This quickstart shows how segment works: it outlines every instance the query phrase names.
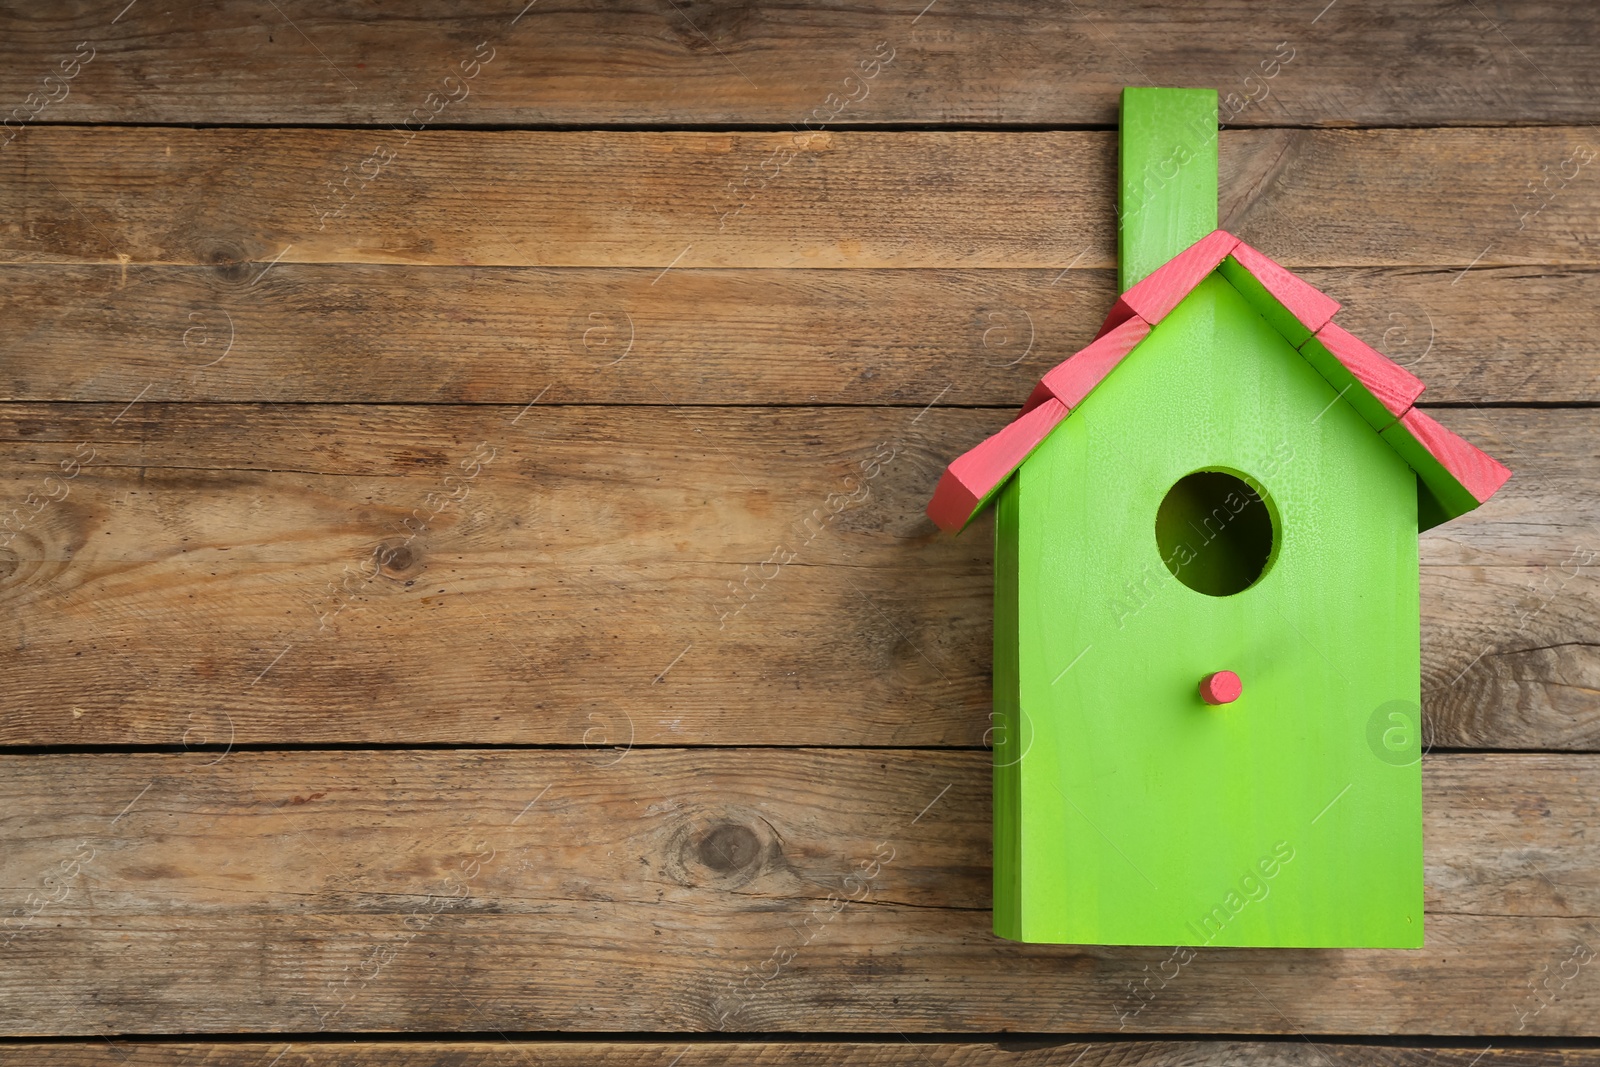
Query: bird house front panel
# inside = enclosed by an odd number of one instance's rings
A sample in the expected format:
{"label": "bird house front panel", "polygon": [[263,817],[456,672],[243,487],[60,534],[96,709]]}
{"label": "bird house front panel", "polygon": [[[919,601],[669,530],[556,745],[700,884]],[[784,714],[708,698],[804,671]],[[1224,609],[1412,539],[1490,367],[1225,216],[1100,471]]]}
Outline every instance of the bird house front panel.
{"label": "bird house front panel", "polygon": [[[1072,943],[1220,945],[1421,945],[1420,761],[1370,747],[1368,721],[1383,708],[1417,706],[1419,670],[1415,475],[1329,383],[1218,274],[1200,283],[1029,458],[1002,492],[998,514],[996,702],[1007,728],[997,756],[997,809],[1020,813],[997,847],[996,930],[1016,940]],[[1201,683],[1226,671],[1233,688],[1206,694]]]}

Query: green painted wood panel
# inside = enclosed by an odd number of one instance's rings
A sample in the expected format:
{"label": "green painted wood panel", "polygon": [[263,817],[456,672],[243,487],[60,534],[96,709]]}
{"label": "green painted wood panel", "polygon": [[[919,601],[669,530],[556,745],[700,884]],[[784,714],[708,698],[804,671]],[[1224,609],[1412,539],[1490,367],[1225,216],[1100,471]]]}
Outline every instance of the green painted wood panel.
{"label": "green painted wood panel", "polygon": [[1119,150],[1118,288],[1124,292],[1198,239],[1218,228],[1217,93],[1212,89],[1129,88],[1122,92]]}
{"label": "green painted wood panel", "polygon": [[[1417,947],[1423,938],[1419,739],[1414,728],[1419,689],[1415,475],[1363,420],[1219,275],[1202,283],[1030,458],[1000,499],[996,611],[996,932],[1015,939],[1064,943]],[[1232,597],[1209,597],[1180,584],[1164,563],[1155,538],[1155,514],[1171,484],[1199,468],[1238,471],[1259,488],[1276,515],[1273,557],[1256,584]],[[1199,678],[1220,668],[1239,672],[1245,691],[1235,704],[1209,708],[1197,696]],[[1214,529],[1196,530],[1197,548],[1226,529],[1227,504]]]}

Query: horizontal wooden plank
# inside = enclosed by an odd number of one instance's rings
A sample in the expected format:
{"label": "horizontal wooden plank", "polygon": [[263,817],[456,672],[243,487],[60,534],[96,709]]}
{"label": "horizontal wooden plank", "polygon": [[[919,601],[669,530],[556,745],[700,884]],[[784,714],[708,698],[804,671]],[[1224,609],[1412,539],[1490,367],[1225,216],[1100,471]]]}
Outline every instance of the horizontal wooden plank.
{"label": "horizontal wooden plank", "polygon": [[[0,495],[12,534],[0,551],[1,741],[9,744],[290,742],[981,745],[989,725],[992,570],[988,521],[958,539],[937,534],[922,510],[945,462],[1003,424],[1010,411],[897,408],[416,407],[17,403],[0,408]],[[1600,410],[1492,409],[1438,413],[1518,473],[1483,509],[1422,536],[1423,656],[1427,738],[1437,746],[1600,748],[1600,571],[1595,567]]]}
{"label": "horizontal wooden plank", "polygon": [[[9,13],[0,24],[12,56],[0,85],[4,99],[54,98],[37,117],[39,122],[370,123],[393,125],[441,106],[428,93],[454,98],[438,117],[450,123],[799,123],[808,118],[860,123],[1112,123],[1118,91],[1126,84],[1216,85],[1233,123],[1472,124],[1600,120],[1600,53],[1586,11],[1561,5],[1518,4],[1485,10],[1414,0],[1385,4],[1348,0],[1329,10],[1264,7],[1234,0],[1197,9],[1151,1],[1042,7],[1017,0],[982,5],[607,3],[460,5],[422,3],[392,13],[353,3],[259,5],[221,0],[182,13],[144,4],[127,12],[84,5]],[[847,82],[880,41],[890,42],[893,60],[871,83]],[[79,68],[59,66],[74,54],[92,57]],[[42,80],[61,71],[75,71],[65,85]]]}
{"label": "horizontal wooden plank", "polygon": [[[1600,816],[1600,758],[1590,755],[1453,755],[1427,758],[1424,770],[1428,944],[1424,950],[1201,950],[1179,967],[1168,948],[1014,946],[989,934],[990,764],[984,752],[660,749],[626,754],[540,751],[46,755],[0,758],[0,876],[13,922],[0,963],[0,1031],[13,1035],[338,1030],[981,1032],[1020,1031],[1594,1035],[1600,1031],[1600,985],[1592,976],[1600,877],[1588,830]],[[1309,815],[1295,852],[1314,857],[1321,827]]]}
{"label": "horizontal wooden plank", "polygon": [[[277,262],[655,267],[650,284],[676,285],[668,267],[1110,267],[1113,255],[1115,134],[1100,132],[824,132],[816,134],[223,129],[34,128],[0,157],[0,262],[196,263],[223,268],[244,289]],[[1600,239],[1599,151],[1588,128],[1369,131],[1237,130],[1220,137],[1220,223],[1289,266],[1465,266],[1594,264]]]}
{"label": "horizontal wooden plank", "polygon": [[[8,323],[0,367],[0,399],[128,402],[132,400],[526,403],[531,383],[551,384],[545,401],[562,403],[1019,405],[1043,373],[1091,339],[1115,297],[1112,270],[676,270],[658,286],[651,270],[280,264],[259,280],[228,267],[49,265],[0,267],[0,320]],[[1418,268],[1312,268],[1303,275],[1345,304],[1337,321],[1426,379],[1430,402],[1592,402],[1600,400],[1600,354],[1593,343],[1592,308],[1600,304],[1600,271],[1548,268],[1478,268],[1470,271]]]}
{"label": "horizontal wooden plank", "polygon": [[487,1040],[290,1041],[160,1041],[100,1038],[91,1042],[15,1043],[0,1046],[37,1067],[118,1066],[132,1059],[140,1067],[326,1067],[502,1067],[509,1062],[569,1067],[599,1064],[621,1067],[664,1067],[678,1057],[695,1067],[781,1067],[824,1063],[844,1067],[1194,1067],[1198,1064],[1245,1063],[1255,1067],[1322,1067],[1355,1061],[1375,1067],[1572,1067],[1600,1063],[1600,1051],[1586,1046],[1524,1046],[1423,1044],[1395,1045],[1293,1038],[1272,1041],[1131,1039],[1110,1041],[1016,1039],[995,1043],[895,1039],[869,1042],[793,1040],[787,1041],[545,1041],[507,1037]]}

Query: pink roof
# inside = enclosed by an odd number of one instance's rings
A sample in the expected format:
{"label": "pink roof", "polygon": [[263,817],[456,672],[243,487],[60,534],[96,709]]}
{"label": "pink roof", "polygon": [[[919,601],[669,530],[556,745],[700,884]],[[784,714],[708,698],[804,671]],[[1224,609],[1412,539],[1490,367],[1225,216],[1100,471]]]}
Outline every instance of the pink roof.
{"label": "pink roof", "polygon": [[[1217,230],[1187,248],[1120,296],[1094,341],[1045,374],[1014,421],[949,464],[926,511],[940,528],[955,532],[969,522],[1042,441],[1202,280],[1229,260],[1248,273],[1301,328],[1289,341],[1300,351],[1312,346],[1324,361],[1330,354],[1337,363],[1317,367],[1326,375],[1342,370],[1354,380],[1345,389],[1362,389],[1381,409],[1368,403],[1357,408],[1384,417],[1373,427],[1403,455],[1410,450],[1420,461],[1409,461],[1445,518],[1452,518],[1489,499],[1511,475],[1505,467],[1412,406],[1423,389],[1422,381],[1331,321],[1340,304],[1227,231]],[[1281,330],[1295,331],[1293,324],[1278,313],[1266,318]],[[1403,446],[1390,435],[1404,433]]]}

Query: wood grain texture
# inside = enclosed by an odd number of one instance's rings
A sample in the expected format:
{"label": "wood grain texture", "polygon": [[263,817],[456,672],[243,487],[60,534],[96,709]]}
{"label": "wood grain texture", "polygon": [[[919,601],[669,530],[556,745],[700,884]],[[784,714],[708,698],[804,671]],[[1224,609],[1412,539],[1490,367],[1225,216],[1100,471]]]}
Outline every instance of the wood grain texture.
{"label": "wood grain texture", "polygon": [[[989,728],[993,529],[986,518],[958,539],[938,534],[922,510],[948,458],[1000,428],[1015,410],[843,408],[591,408],[167,405],[12,404],[0,410],[4,513],[23,509],[3,557],[0,739],[9,744],[335,742],[978,745]],[[1423,668],[1427,739],[1438,746],[1600,748],[1596,480],[1600,412],[1493,408],[1435,413],[1520,473],[1484,508],[1422,536]],[[495,453],[470,482],[463,475],[481,443]],[[86,459],[72,479],[60,465]]]}
{"label": "wood grain texture", "polygon": [[[164,401],[276,401],[523,404],[548,383],[547,402],[615,404],[704,403],[737,404],[1020,405],[1044,374],[1089,342],[1116,296],[1110,270],[673,270],[656,286],[653,270],[279,264],[258,281],[259,268],[77,265],[0,266],[0,398],[21,400]],[[1427,403],[1600,402],[1600,352],[1592,342],[1593,308],[1600,305],[1600,273],[1588,268],[1479,268],[1468,271],[1422,268],[1308,269],[1304,276],[1345,303],[1336,321],[1427,381]]]}
{"label": "wood grain texture", "polygon": [[1600,1062],[1600,1052],[1590,1047],[1550,1045],[1511,1047],[1439,1043],[1387,1045],[1289,1038],[1272,1041],[1128,1039],[1103,1042],[1016,1038],[1001,1042],[913,1041],[909,1038],[864,1042],[798,1040],[761,1042],[529,1040],[509,1036],[502,1039],[386,1041],[251,1040],[221,1043],[121,1039],[59,1043],[13,1043],[0,1048],[37,1067],[112,1067],[131,1062],[141,1067],[280,1067],[502,1067],[508,1064],[583,1067],[592,1063],[620,1067],[665,1067],[679,1056],[696,1067],[783,1067],[824,1064],[840,1067],[1194,1067],[1211,1064],[1247,1064],[1251,1067],[1325,1067],[1329,1064],[1364,1064],[1373,1067],[1579,1067]]}
{"label": "wood grain texture", "polygon": [[[1536,1001],[1528,988],[1594,940],[1600,881],[1585,831],[1600,815],[1600,761],[1589,755],[1455,755],[1425,759],[1428,946],[1419,952],[1205,950],[1143,1000],[1128,992],[1170,956],[1169,949],[1021,946],[997,941],[989,930],[989,761],[986,753],[666,750],[626,754],[544,751],[41,755],[0,758],[6,847],[0,873],[10,907],[39,909],[14,921],[0,963],[0,1029],[9,1034],[358,1030],[585,1031],[680,1030],[869,1032],[1126,1031],[1594,1035],[1600,1027],[1600,992],[1591,961]],[[1296,838],[1299,853],[1316,850],[1322,825]]]}
{"label": "wood grain texture", "polygon": [[1597,121],[1600,57],[1591,23],[1580,9],[1553,3],[1523,3],[1480,10],[1419,0],[1393,4],[1346,0],[1330,12],[1266,9],[1236,0],[1196,9],[1150,1],[1045,8],[1015,0],[978,7],[710,2],[536,5],[513,25],[522,4],[413,4],[392,14],[350,2],[259,7],[239,0],[217,0],[180,11],[142,6],[124,15],[88,3],[7,13],[0,25],[11,54],[0,97],[21,101],[78,41],[91,40],[99,51],[41,122],[398,124],[483,40],[498,50],[466,99],[443,116],[451,123],[799,123],[831,95],[861,94],[841,82],[879,39],[895,43],[896,58],[867,95],[837,117],[850,123],[1115,123],[1117,92],[1128,83],[1218,87],[1230,124],[1481,124]]}
{"label": "wood grain texture", "polygon": [[[1585,4],[1351,0],[1298,4],[766,3],[759,0],[514,0],[502,5],[213,0],[178,6],[70,3],[1,8],[0,199],[0,402],[0,442],[0,743],[60,746],[0,760],[0,1062],[70,1064],[906,1063],[1039,1065],[1600,1064],[1600,962],[1561,977],[1578,952],[1597,950],[1596,754],[1449,752],[1450,747],[1600,751],[1599,412],[1470,405],[1600,403],[1593,309],[1600,305],[1600,36]],[[940,537],[920,512],[944,464],[1007,420],[1045,371],[1088,342],[1114,298],[1115,102],[1126,84],[1214,86],[1222,99],[1220,223],[1344,303],[1338,322],[1427,381],[1429,412],[1518,472],[1485,508],[1422,538],[1428,945],[1420,953],[1206,951],[1169,983],[1170,951],[1017,947],[989,934],[991,526]],[[239,744],[554,745],[538,751],[239,751]],[[452,1028],[510,1039],[409,1042],[401,1035]],[[317,1029],[395,1031],[392,1040],[318,1041]],[[172,745],[172,753],[75,753],[86,745]],[[1413,1034],[1401,1047],[1339,1035]],[[780,1040],[707,1041],[716,1028]],[[2,1035],[107,1034],[61,1043]]]}
{"label": "wood grain texture", "polygon": [[[1096,132],[825,132],[817,134],[473,131],[51,128],[31,129],[0,158],[0,261],[200,264],[228,266],[253,280],[272,262],[667,267],[1110,267],[1114,256],[1114,134]],[[1291,268],[1314,266],[1593,264],[1600,239],[1600,149],[1588,128],[1413,130],[1244,130],[1224,132],[1220,141],[1220,225]],[[1528,182],[1568,173],[1544,186],[1528,201]]]}

